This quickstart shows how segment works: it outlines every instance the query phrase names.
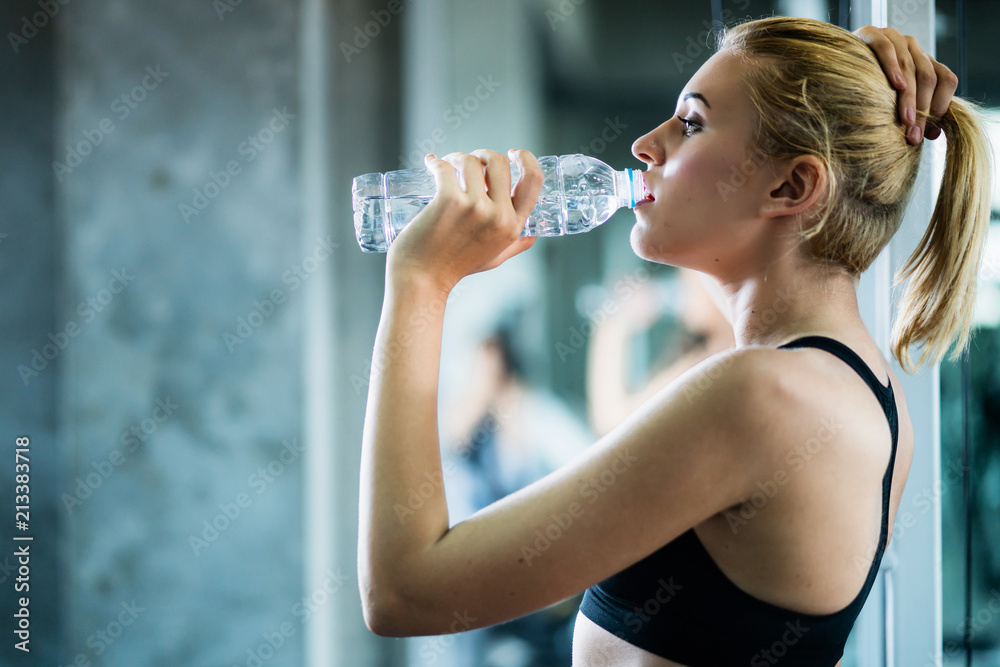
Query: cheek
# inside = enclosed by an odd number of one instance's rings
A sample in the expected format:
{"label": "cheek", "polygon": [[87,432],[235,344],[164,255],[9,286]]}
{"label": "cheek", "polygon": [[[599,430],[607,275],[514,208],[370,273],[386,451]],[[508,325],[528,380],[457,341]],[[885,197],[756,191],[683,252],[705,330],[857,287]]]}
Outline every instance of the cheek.
{"label": "cheek", "polygon": [[742,218],[741,187],[747,182],[733,176],[738,173],[741,157],[728,150],[706,145],[705,149],[676,160],[664,170],[664,187],[659,198],[652,207],[637,215],[637,224],[633,227],[630,239],[634,253],[646,259],[677,260],[700,254],[699,249],[706,250],[731,234],[733,224]]}

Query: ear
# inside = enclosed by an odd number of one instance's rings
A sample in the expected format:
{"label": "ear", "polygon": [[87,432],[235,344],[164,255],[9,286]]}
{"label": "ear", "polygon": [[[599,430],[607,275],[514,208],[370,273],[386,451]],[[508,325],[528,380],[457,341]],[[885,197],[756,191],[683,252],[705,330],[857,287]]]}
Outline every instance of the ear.
{"label": "ear", "polygon": [[785,161],[776,166],[775,177],[769,186],[760,210],[761,218],[773,218],[794,216],[808,210],[821,201],[827,186],[827,172],[825,164],[818,157],[811,155],[802,155]]}

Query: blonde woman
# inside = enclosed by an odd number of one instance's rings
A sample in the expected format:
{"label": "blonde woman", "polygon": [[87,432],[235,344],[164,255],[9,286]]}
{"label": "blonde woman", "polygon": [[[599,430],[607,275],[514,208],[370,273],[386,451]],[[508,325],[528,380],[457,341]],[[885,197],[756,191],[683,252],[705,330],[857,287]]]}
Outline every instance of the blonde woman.
{"label": "blonde woman", "polygon": [[[543,180],[537,162],[525,151],[512,152],[525,177],[511,194],[507,159],[490,151],[426,158],[440,188],[434,200],[392,245],[388,258],[385,301],[374,348],[387,363],[370,385],[362,455],[359,580],[367,625],[385,636],[441,634],[504,622],[586,590],[574,632],[574,662],[581,665],[835,665],[876,575],[913,456],[913,432],[899,381],[861,321],[856,296],[857,279],[893,236],[918,172],[921,134],[942,131],[948,143],[944,181],[927,233],[903,274],[910,279],[896,320],[892,353],[905,370],[942,357],[952,342],[965,345],[989,211],[989,158],[986,138],[971,104],[951,97],[957,84],[953,74],[895,31],[864,29],[857,34],[807,19],[769,18],[733,26],[683,90],[674,115],[633,143],[652,196],[636,208],[631,247],[643,258],[704,272],[715,279],[726,296],[737,345],[682,374],[579,457],[557,471],[449,528],[437,433],[437,384],[444,301],[461,277],[494,267],[533,244],[518,236]],[[732,165],[759,166],[732,183]],[[418,509],[409,508],[412,491],[424,498]],[[461,190],[454,168],[461,168],[467,189]],[[923,347],[914,363],[911,346]]]}

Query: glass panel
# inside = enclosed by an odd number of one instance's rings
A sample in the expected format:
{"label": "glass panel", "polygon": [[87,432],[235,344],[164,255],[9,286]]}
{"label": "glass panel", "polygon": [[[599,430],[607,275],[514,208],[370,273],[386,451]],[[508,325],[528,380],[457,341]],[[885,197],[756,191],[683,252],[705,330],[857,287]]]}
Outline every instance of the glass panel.
{"label": "glass panel", "polygon": [[[949,667],[970,664],[983,667],[1000,664],[1000,362],[1000,188],[993,189],[993,217],[977,295],[974,336],[968,354],[968,362],[946,362],[941,365],[943,596],[944,664]],[[987,106],[994,151],[1000,150],[1000,90],[998,82],[999,67],[991,50],[994,38],[991,27],[1000,16],[998,3],[966,2],[963,9],[956,0],[946,0],[937,2],[938,59],[951,64],[961,80],[960,94]],[[968,435],[968,469],[962,453]],[[971,664],[963,642],[970,639]],[[964,9],[964,21],[958,18]]]}

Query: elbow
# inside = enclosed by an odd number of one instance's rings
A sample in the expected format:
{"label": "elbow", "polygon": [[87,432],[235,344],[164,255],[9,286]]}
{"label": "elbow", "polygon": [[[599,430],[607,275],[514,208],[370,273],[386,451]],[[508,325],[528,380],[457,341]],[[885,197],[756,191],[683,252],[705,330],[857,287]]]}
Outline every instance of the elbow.
{"label": "elbow", "polygon": [[369,630],[376,635],[383,637],[403,637],[408,636],[403,632],[401,632],[397,624],[389,613],[383,608],[369,603],[365,603],[363,612],[365,623]]}
{"label": "elbow", "polygon": [[403,621],[403,617],[398,611],[401,607],[396,596],[375,586],[368,586],[361,591],[363,616],[365,623],[369,630],[378,636],[395,638],[411,636],[408,632]]}

